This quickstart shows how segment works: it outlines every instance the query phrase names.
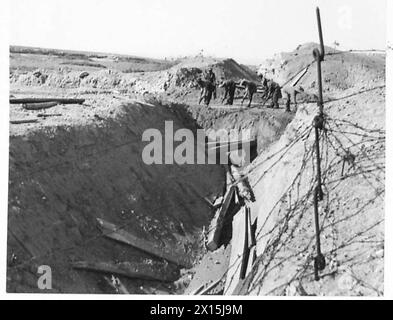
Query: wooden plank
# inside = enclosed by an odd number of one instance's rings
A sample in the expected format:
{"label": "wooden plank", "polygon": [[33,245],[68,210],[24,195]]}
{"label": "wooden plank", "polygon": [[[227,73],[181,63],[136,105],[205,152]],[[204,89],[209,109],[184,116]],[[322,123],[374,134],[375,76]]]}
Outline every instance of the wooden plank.
{"label": "wooden plank", "polygon": [[47,109],[55,106],[59,104],[59,103],[55,101],[56,102],[50,102],[32,103],[26,103],[22,104],[22,107],[27,110],[34,110]]}
{"label": "wooden plank", "polygon": [[221,232],[225,217],[229,207],[232,202],[235,188],[232,185],[227,191],[224,197],[223,203],[220,209],[217,210],[213,219],[210,224],[209,229],[207,244],[208,250],[213,251],[218,248]]}
{"label": "wooden plank", "polygon": [[10,104],[24,104],[35,103],[56,102],[62,104],[83,104],[85,101],[85,99],[71,98],[10,98],[9,100]]}
{"label": "wooden plank", "polygon": [[245,231],[245,235],[244,233],[245,238],[243,251],[242,256],[241,266],[240,275],[240,279],[244,279],[246,275],[247,267],[247,263],[249,259],[249,254],[250,250],[249,249],[250,245],[249,244],[250,236],[249,231],[251,231],[251,227],[249,230],[250,221],[249,208],[246,204],[244,207],[245,222],[244,220],[245,225],[244,227]]}
{"label": "wooden plank", "polygon": [[99,262],[80,261],[72,263],[72,267],[76,269],[121,275],[130,278],[134,278],[148,280],[156,280],[164,282],[172,282],[177,280],[180,275],[179,272],[174,272],[174,270],[170,270],[168,265],[153,263],[152,264],[132,262],[122,262],[117,264],[109,262]]}
{"label": "wooden plank", "polygon": [[234,290],[232,294],[234,295],[238,295],[245,294],[244,289],[249,286],[250,282],[250,274],[252,270],[254,263],[256,259],[256,246],[253,246],[249,252],[248,258],[246,271],[244,279],[240,279]]}
{"label": "wooden plank", "polygon": [[18,124],[33,123],[37,123],[38,121],[38,119],[22,119],[20,120],[10,120],[10,123],[13,124]]}
{"label": "wooden plank", "polygon": [[244,264],[245,259],[245,255],[247,251],[247,239],[246,208],[242,207],[239,211],[234,217],[232,227],[233,227],[231,245],[231,253],[224,291],[224,295],[231,295],[234,291],[238,283],[241,279],[241,275],[242,267]]}
{"label": "wooden plank", "polygon": [[122,229],[117,227],[117,226],[102,219],[96,218],[105,236],[112,239],[131,246],[148,253],[152,255],[176,264],[182,267],[188,268],[192,267],[192,264],[185,252],[170,248],[166,247],[162,247],[144,239],[142,239]]}
{"label": "wooden plank", "polygon": [[229,190],[229,187],[233,185],[234,179],[232,175],[228,166],[227,165],[225,166],[226,170],[226,190]]}
{"label": "wooden plank", "polygon": [[249,254],[247,263],[247,267],[245,277],[249,276],[248,275],[251,271],[256,258],[256,247],[255,245],[251,247]]}
{"label": "wooden plank", "polygon": [[222,282],[222,278],[220,276],[220,278],[215,281],[214,281],[209,285],[198,293],[196,294],[199,295],[205,295],[209,293],[209,292],[215,288]]}
{"label": "wooden plank", "polygon": [[247,238],[248,247],[249,249],[254,246],[255,246],[256,242],[255,235],[252,229],[252,222],[251,211],[250,207],[247,206],[246,208],[247,220],[247,232],[248,240]]}
{"label": "wooden plank", "polygon": [[190,295],[196,295],[200,294],[201,291],[205,288],[206,284],[201,284],[199,287],[190,293]]}
{"label": "wooden plank", "polygon": [[41,113],[36,115],[38,116],[36,117],[40,117],[44,118],[49,117],[54,117],[61,116],[63,115],[59,113],[55,114],[51,113],[52,114]]}
{"label": "wooden plank", "polygon": [[222,206],[224,200],[224,196],[220,196],[216,198],[213,204],[213,208],[216,209],[217,209]]}
{"label": "wooden plank", "polygon": [[292,82],[291,85],[292,86],[296,86],[297,84],[301,79],[307,72],[309,67],[308,66],[306,67],[301,71],[299,73]]}

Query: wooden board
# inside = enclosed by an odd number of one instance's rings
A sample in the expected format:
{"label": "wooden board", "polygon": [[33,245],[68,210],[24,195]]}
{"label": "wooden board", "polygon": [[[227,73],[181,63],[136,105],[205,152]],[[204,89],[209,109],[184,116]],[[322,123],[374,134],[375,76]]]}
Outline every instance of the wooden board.
{"label": "wooden board", "polygon": [[301,71],[299,73],[292,82],[291,85],[292,86],[296,86],[297,84],[301,79],[307,72],[309,67],[308,66],[306,67]]}
{"label": "wooden board", "polygon": [[61,116],[63,115],[59,113],[55,114],[52,114],[41,113],[37,114],[37,117],[41,117],[43,118],[50,117],[54,117]]}
{"label": "wooden board", "polygon": [[247,220],[247,232],[248,240],[247,238],[248,247],[249,249],[254,246],[255,246],[256,242],[255,235],[252,230],[252,222],[251,211],[250,207],[247,206],[246,208]]}
{"label": "wooden board", "polygon": [[256,258],[256,246],[252,246],[249,252],[248,260],[247,263],[247,267],[245,277],[249,276],[248,275],[251,271]]}
{"label": "wooden board", "polygon": [[99,262],[80,261],[72,263],[72,267],[76,269],[80,269],[84,270],[100,272],[104,273],[121,275],[130,278],[134,278],[148,280],[156,280],[164,282],[172,282],[178,279],[180,275],[179,273],[169,269],[169,265],[150,263],[122,262],[117,264],[109,262]]}
{"label": "wooden board", "polygon": [[33,123],[37,123],[38,121],[38,119],[22,119],[20,120],[10,120],[10,123],[13,124],[20,124]]}
{"label": "wooden board", "polygon": [[245,256],[247,252],[247,233],[246,208],[242,207],[239,211],[234,217],[232,226],[233,226],[231,245],[231,253],[224,291],[224,295],[232,295],[238,283],[241,279],[242,268],[244,268]]}
{"label": "wooden board", "polygon": [[22,107],[27,110],[34,110],[47,109],[55,106],[59,104],[58,102],[43,102],[39,103],[26,103],[22,104]]}
{"label": "wooden board", "polygon": [[61,104],[83,104],[85,101],[85,99],[69,98],[10,98],[9,100],[10,104],[21,104],[38,103],[53,102],[57,102]]}
{"label": "wooden board", "polygon": [[229,207],[233,200],[234,193],[235,187],[231,186],[227,191],[224,197],[223,205],[217,210],[213,219],[210,224],[209,229],[207,240],[207,246],[208,250],[213,251],[218,248],[221,232],[225,217]]}
{"label": "wooden board", "polygon": [[112,239],[131,246],[148,253],[152,255],[176,264],[182,267],[188,268],[192,267],[192,264],[185,252],[175,248],[162,247],[144,239],[142,239],[122,229],[117,227],[117,226],[102,219],[96,218],[105,236]]}
{"label": "wooden board", "polygon": [[220,278],[214,281],[205,288],[196,294],[199,295],[206,295],[210,293],[214,289],[221,284],[221,283],[223,279],[220,276]]}

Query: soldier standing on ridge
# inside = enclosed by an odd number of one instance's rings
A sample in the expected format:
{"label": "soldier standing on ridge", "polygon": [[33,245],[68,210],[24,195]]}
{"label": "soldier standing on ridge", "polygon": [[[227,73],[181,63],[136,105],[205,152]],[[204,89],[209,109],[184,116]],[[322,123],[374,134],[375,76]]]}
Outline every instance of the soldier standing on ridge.
{"label": "soldier standing on ridge", "polygon": [[247,97],[249,100],[249,102],[247,107],[250,107],[254,93],[258,92],[257,91],[257,86],[254,82],[244,79],[240,81],[240,86],[245,87],[245,93],[241,102],[242,105],[244,101]]}
{"label": "soldier standing on ridge", "polygon": [[222,102],[222,104],[227,97],[227,100],[225,104],[229,105],[233,105],[233,102],[236,89],[236,83],[234,80],[230,79],[231,80],[222,81],[220,85],[218,86],[224,88],[225,92],[221,102]]}

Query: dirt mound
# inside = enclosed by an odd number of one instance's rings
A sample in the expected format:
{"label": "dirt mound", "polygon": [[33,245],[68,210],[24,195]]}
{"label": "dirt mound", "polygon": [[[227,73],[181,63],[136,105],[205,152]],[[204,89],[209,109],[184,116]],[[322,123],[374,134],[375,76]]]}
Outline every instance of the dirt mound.
{"label": "dirt mound", "polygon": [[[104,219],[139,237],[160,247],[165,246],[182,249],[190,262],[197,255],[201,245],[200,237],[202,228],[208,224],[212,213],[203,197],[221,193],[225,175],[220,166],[210,165],[145,165],[141,158],[142,150],[145,144],[141,140],[142,133],[149,128],[156,128],[164,133],[164,120],[174,120],[174,129],[188,127],[191,123],[177,117],[174,112],[164,106],[125,101],[120,106],[104,103],[96,107],[59,106],[58,111],[75,113],[75,120],[63,118],[54,124],[51,119],[30,125],[15,125],[11,127],[10,152],[8,233],[8,254],[7,291],[12,292],[37,292],[37,268],[41,265],[49,265],[52,269],[54,292],[110,293],[112,289],[106,284],[102,275],[93,272],[79,271],[72,268],[72,263],[82,260],[93,262],[139,262],[150,263],[152,256],[104,237],[98,227],[96,218]],[[139,286],[161,288],[169,292],[174,288],[169,285],[163,286],[159,283],[120,278],[131,293],[143,293]],[[105,119],[95,115],[106,114]],[[178,267],[170,264],[171,269]],[[195,130],[195,126],[189,128]]]}
{"label": "dirt mound", "polygon": [[[383,84],[385,80],[385,55],[369,55],[360,53],[344,52],[325,46],[325,59],[322,63],[324,90],[333,93],[343,90],[352,89],[356,90],[362,87],[371,87],[379,84]],[[260,73],[264,74],[269,78],[273,78],[281,85],[295,79],[297,74],[308,67],[307,71],[298,84],[303,86],[307,90],[316,91],[316,66],[312,54],[312,50],[320,45],[313,43],[309,43],[300,46],[294,51],[287,53],[282,53],[275,55],[273,59],[269,59],[262,63],[259,69]]]}
{"label": "dirt mound", "polygon": [[198,57],[185,59],[168,70],[152,72],[124,73],[113,69],[109,69],[90,71],[88,76],[81,78],[80,76],[81,72],[61,67],[56,70],[45,69],[35,70],[31,71],[21,70],[15,70],[10,72],[10,84],[13,86],[40,86],[56,88],[106,89],[118,90],[124,93],[137,93],[141,94],[148,93],[159,94],[163,93],[179,95],[185,95],[191,93],[195,93],[198,89],[196,84],[196,80],[201,77],[203,73],[207,68],[211,67],[215,73],[218,80],[231,78],[237,80],[245,78],[249,80],[258,81],[255,71],[254,73],[246,67],[240,65],[232,59],[228,59],[224,60]]}

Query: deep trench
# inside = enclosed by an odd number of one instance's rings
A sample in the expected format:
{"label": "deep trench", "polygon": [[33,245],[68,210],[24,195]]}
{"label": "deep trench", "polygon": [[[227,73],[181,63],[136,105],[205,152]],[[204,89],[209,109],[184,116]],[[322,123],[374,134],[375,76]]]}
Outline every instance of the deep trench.
{"label": "deep trench", "polygon": [[[214,214],[207,201],[224,194],[226,175],[223,165],[173,164],[145,165],[140,156],[144,146],[141,140],[142,133],[149,128],[155,128],[164,133],[164,120],[173,120],[174,130],[185,127],[194,131],[199,128],[215,128],[240,119],[237,115],[229,114],[228,122],[217,122],[217,114],[210,112],[195,114],[185,105],[152,106],[128,103],[122,106],[121,111],[115,117],[99,123],[92,122],[86,126],[66,126],[46,127],[21,135],[10,136],[10,149],[7,272],[7,292],[41,292],[36,286],[37,268],[41,265],[48,265],[52,268],[53,280],[53,292],[96,293],[115,293],[110,278],[111,273],[102,273],[74,268],[77,263],[121,263],[128,262],[153,265],[153,272],[157,275],[171,274],[173,279],[180,278],[180,266],[109,238],[98,228],[97,219],[101,219],[117,226],[123,230],[159,247],[173,248],[173,254],[192,264],[201,257],[203,244],[201,243],[203,227],[207,227]],[[120,280],[129,293],[176,293],[172,281],[161,281],[132,278],[120,275]],[[268,140],[277,139],[290,120],[285,120],[276,127],[269,128]],[[231,237],[231,222],[225,224],[221,244],[227,244]],[[258,133],[263,119],[256,120],[245,123]]]}

